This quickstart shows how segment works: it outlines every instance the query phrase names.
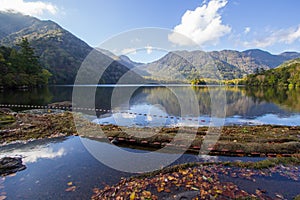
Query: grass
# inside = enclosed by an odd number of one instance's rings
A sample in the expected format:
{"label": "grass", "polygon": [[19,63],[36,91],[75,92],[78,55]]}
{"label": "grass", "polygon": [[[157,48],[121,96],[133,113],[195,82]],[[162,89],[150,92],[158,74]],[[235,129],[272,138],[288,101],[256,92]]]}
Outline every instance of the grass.
{"label": "grass", "polygon": [[7,115],[3,113],[0,112],[0,127],[4,125],[6,125],[14,123],[16,121],[15,117],[11,115]]}
{"label": "grass", "polygon": [[288,165],[299,166],[300,164],[300,158],[296,156],[292,156],[294,157],[284,158],[276,158],[268,159],[257,162],[228,162],[222,163],[226,166],[237,167],[241,168],[254,169],[264,169],[273,167],[281,164],[284,165]]}
{"label": "grass", "polygon": [[165,168],[155,171],[138,175],[132,177],[132,179],[137,178],[141,179],[155,176],[160,174],[164,174],[168,173],[177,172],[177,171],[198,166],[220,165],[222,165],[232,167],[236,167],[250,169],[256,169],[260,170],[261,169],[265,169],[277,166],[277,165],[294,166],[299,166],[300,164],[300,156],[296,155],[295,156],[288,158],[273,158],[260,161],[256,162],[216,162],[196,163],[187,163],[173,166]]}

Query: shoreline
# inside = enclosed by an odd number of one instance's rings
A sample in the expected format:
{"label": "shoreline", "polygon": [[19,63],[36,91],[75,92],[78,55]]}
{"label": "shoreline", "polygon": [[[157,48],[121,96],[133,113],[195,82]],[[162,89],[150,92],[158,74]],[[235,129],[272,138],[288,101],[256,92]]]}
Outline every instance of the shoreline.
{"label": "shoreline", "polygon": [[[173,151],[187,149],[188,153],[201,153],[200,149],[207,134],[208,127],[203,127],[195,128],[191,127],[159,128],[122,127],[114,125],[101,125],[90,122],[79,113],[67,111],[53,110],[36,110],[26,113],[22,112],[18,113],[12,112],[1,112],[1,119],[6,123],[0,123],[0,145],[8,144],[17,141],[26,141],[34,139],[38,139],[68,136],[78,136],[97,139],[115,144],[121,146],[137,148],[159,149],[166,147]],[[211,153],[208,155],[231,156],[235,156],[242,157],[246,156],[257,157],[290,157],[294,154],[300,153],[300,126],[258,125],[260,126],[223,126],[221,135],[209,135],[218,140],[216,144],[211,140],[211,144],[207,145],[207,150]],[[185,136],[181,139],[175,138],[179,129],[181,133]],[[185,138],[193,139],[189,147],[186,144]],[[105,133],[99,135],[99,131]],[[74,121],[74,117],[76,121],[76,127]]]}

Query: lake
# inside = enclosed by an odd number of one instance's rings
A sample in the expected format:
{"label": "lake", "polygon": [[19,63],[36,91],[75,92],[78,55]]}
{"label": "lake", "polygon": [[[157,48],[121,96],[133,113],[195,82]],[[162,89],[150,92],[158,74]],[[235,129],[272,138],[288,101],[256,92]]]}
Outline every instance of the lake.
{"label": "lake", "polygon": [[[156,86],[152,85],[144,86],[129,86],[115,87],[110,85],[98,87],[93,101],[95,108],[102,109],[95,112],[85,111],[86,115],[92,122],[104,124],[111,123],[129,126],[167,126],[186,125],[184,118],[198,119],[201,126],[209,125],[213,111],[211,106],[214,102],[226,102],[226,112],[215,112],[216,119],[225,113],[225,124],[254,125],[261,124],[300,125],[300,90],[279,90],[270,88],[264,91],[257,89],[249,89],[242,87],[193,87],[182,85],[176,85]],[[22,156],[27,169],[7,178],[0,178],[0,194],[5,195],[9,199],[89,199],[95,187],[102,188],[106,185],[116,184],[122,177],[128,177],[133,174],[118,171],[107,166],[95,159],[85,147],[86,143],[92,145],[97,151],[104,152],[108,157],[115,155],[113,151],[102,151],[109,148],[112,144],[76,136],[51,139],[45,139],[37,141],[33,141],[23,144],[13,144],[0,147],[0,157],[7,156]],[[0,92],[0,104],[41,105],[46,105],[53,102],[72,101],[73,86],[50,86],[50,87],[23,91],[19,90],[7,90]],[[256,183],[244,181],[239,179],[230,179],[226,181],[235,181],[243,190],[254,192],[256,188],[267,188],[270,193],[274,195],[278,191],[285,194],[290,198],[300,193],[300,182],[291,180],[278,176],[267,178],[257,177]],[[257,161],[263,158],[201,157],[195,155],[183,154],[174,164],[205,160],[208,159],[216,161],[233,161],[238,160],[249,161]],[[200,115],[195,112],[187,113],[182,111],[181,107],[186,106],[188,110],[194,107],[189,108],[190,96],[190,89],[196,97]],[[132,149],[121,147],[125,151],[144,154],[149,152],[146,150]],[[167,153],[154,153],[160,159],[170,157]],[[90,88],[82,85],[76,89],[85,92]],[[71,186],[76,186],[75,191],[71,192],[65,191]],[[83,102],[92,100],[87,96],[82,98]],[[79,107],[90,107],[80,101]],[[143,163],[128,162],[143,166]],[[113,113],[106,111],[113,109]],[[183,99],[180,104],[179,98]]]}
{"label": "lake", "polygon": [[[212,113],[212,104],[226,103],[226,108],[221,106],[220,109],[225,108],[220,114],[224,121],[225,125],[237,124],[242,125],[257,125],[264,124],[287,125],[291,126],[300,125],[300,90],[283,90],[270,88],[264,89],[249,89],[242,87],[227,87],[225,88],[216,86],[202,87],[193,87],[185,85],[169,85],[157,86],[153,85],[143,86],[120,86],[106,85],[97,87],[94,100],[84,95],[79,97],[80,100],[79,107],[90,107],[91,105],[105,111],[93,112],[86,112],[94,122],[102,124],[116,124],[126,126],[154,126],[185,125],[181,119],[175,120],[177,117],[199,119],[199,125],[207,126],[213,117],[218,118],[218,113]],[[46,105],[53,102],[72,101],[73,86],[49,86],[51,87],[28,90],[7,90],[0,92],[0,104]],[[91,87],[82,86],[75,89],[79,93],[90,90]],[[168,118],[160,118],[157,116],[174,116],[173,121]],[[108,112],[104,110],[116,110],[116,113]],[[198,107],[197,112],[194,111],[194,107]],[[186,106],[194,103],[193,107]],[[181,108],[186,107],[185,113]],[[192,94],[194,101],[190,101]],[[84,103],[90,101],[89,105]]]}

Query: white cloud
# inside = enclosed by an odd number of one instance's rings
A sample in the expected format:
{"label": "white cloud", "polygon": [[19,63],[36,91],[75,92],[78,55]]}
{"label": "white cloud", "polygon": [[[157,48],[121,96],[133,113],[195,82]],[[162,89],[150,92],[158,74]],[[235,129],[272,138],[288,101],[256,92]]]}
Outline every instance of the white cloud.
{"label": "white cloud", "polygon": [[138,51],[134,48],[125,48],[127,49],[124,49],[120,52],[124,55],[131,54],[136,54],[137,52]]}
{"label": "white cloud", "polygon": [[151,54],[153,51],[153,47],[149,45],[148,45],[144,48],[146,48],[147,54]]}
{"label": "white cloud", "polygon": [[54,15],[55,14],[57,13],[58,9],[56,6],[50,3],[48,3],[40,1],[34,1],[14,0],[0,0],[0,11],[13,11],[22,13],[27,15],[36,16],[40,16],[47,12]]}
{"label": "white cloud", "polygon": [[251,28],[249,27],[245,27],[244,32],[246,34],[248,34],[251,30]]}
{"label": "white cloud", "polygon": [[274,45],[279,43],[290,44],[298,40],[300,40],[300,24],[299,26],[295,28],[284,29],[272,31],[267,35],[270,35],[259,39],[255,39],[255,40],[248,42],[250,41],[243,42],[244,46],[249,47],[254,47],[263,48]]}
{"label": "white cloud", "polygon": [[38,161],[40,159],[52,159],[59,158],[67,154],[64,148],[61,148],[57,151],[55,151],[51,148],[45,146],[41,146],[39,145],[32,148],[28,148],[12,150],[8,152],[0,152],[0,157],[4,157],[6,156],[11,157],[20,156],[23,158],[23,162],[26,163],[34,163]]}
{"label": "white cloud", "polygon": [[221,37],[231,32],[231,27],[223,24],[221,16],[219,12],[221,8],[225,7],[227,3],[227,0],[211,0],[207,3],[206,1],[201,7],[197,7],[194,11],[187,10],[183,16],[182,15],[181,23],[174,28],[174,33],[169,35],[169,40],[175,44],[184,45],[191,45],[193,40],[199,45],[212,44],[216,45]]}

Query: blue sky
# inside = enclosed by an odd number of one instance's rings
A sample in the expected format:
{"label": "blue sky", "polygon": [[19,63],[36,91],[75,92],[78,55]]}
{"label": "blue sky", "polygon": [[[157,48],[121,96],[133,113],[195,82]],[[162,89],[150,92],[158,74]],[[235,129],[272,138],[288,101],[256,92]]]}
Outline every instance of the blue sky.
{"label": "blue sky", "polygon": [[[8,9],[15,9],[21,12],[35,16],[42,19],[50,19],[56,22],[92,46],[97,46],[107,39],[122,32],[137,28],[150,27],[157,27],[171,29],[185,35],[190,38],[198,44],[200,48],[208,51],[215,50],[229,49],[242,50],[254,48],[258,48],[269,51],[275,54],[285,51],[300,51],[300,14],[299,10],[300,4],[300,0],[189,0],[88,0],[84,1],[64,0],[42,0],[38,1],[32,0],[0,0],[0,10]],[[169,39],[176,45],[185,46],[184,42],[180,41],[174,37]]]}

